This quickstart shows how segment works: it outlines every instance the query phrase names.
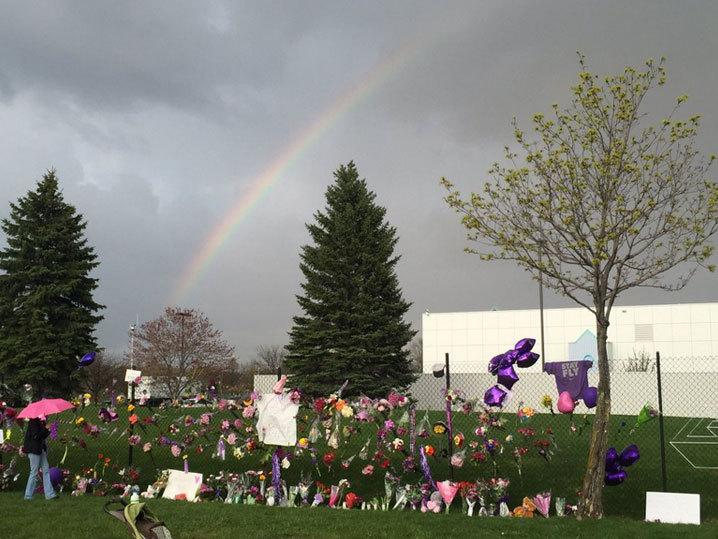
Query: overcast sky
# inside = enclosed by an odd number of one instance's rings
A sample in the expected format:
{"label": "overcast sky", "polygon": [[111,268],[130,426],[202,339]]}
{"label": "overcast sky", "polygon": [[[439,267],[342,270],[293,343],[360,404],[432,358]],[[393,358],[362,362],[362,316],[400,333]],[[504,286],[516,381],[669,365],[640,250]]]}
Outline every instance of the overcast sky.
{"label": "overcast sky", "polygon": [[[241,359],[251,359],[258,344],[286,344],[301,279],[297,253],[308,238],[304,225],[323,204],[325,190],[337,165],[354,160],[400,234],[398,275],[407,300],[414,303],[408,317],[418,330],[423,310],[432,312],[537,307],[537,287],[524,273],[505,264],[488,264],[462,252],[465,238],[457,217],[444,204],[438,178],[446,175],[465,191],[477,188],[511,136],[512,115],[525,123],[533,112],[548,111],[552,102],[566,102],[577,70],[576,49],[586,54],[594,71],[602,73],[664,55],[668,58],[669,84],[652,106],[658,111],[676,95],[689,94],[686,114],[704,114],[701,143],[707,152],[718,149],[718,109],[714,104],[718,83],[718,3],[711,1],[529,1],[397,1],[207,2],[153,1],[18,2],[1,0],[0,17],[0,217],[8,215],[8,203],[29,191],[47,168],[56,167],[66,198],[88,219],[87,233],[100,258],[98,300],[107,306],[97,335],[101,346],[123,352],[130,321],[152,319],[175,300],[181,274],[229,210],[273,164],[317,122],[325,122],[239,224],[198,281],[179,302],[203,310],[236,348]],[[670,295],[647,289],[624,297],[622,304],[718,300],[718,276],[701,272],[684,291]],[[569,305],[564,299],[548,294],[547,306]]]}

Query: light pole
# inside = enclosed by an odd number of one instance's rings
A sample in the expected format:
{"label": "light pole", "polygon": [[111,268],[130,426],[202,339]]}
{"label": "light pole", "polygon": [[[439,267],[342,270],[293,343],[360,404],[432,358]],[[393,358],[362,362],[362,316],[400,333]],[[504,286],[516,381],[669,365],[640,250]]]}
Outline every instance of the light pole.
{"label": "light pole", "polygon": [[540,319],[541,343],[541,359],[542,371],[545,364],[544,323],[544,313],[543,280],[542,262],[544,246],[543,239],[539,243],[539,251],[538,255],[539,259],[539,297]]}

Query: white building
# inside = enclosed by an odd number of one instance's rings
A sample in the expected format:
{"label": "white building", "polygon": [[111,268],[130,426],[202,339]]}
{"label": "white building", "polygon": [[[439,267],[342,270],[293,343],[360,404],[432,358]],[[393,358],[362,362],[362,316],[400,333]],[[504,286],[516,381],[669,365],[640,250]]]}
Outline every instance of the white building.
{"label": "white building", "polygon": [[[661,370],[718,372],[718,303],[679,304],[630,306],[613,306],[608,334],[609,357],[615,364],[640,361],[641,357],[650,362],[658,350],[664,360]],[[541,353],[541,338],[540,313],[538,309],[495,311],[443,313],[426,313],[422,315],[423,372],[431,372],[431,365],[444,361],[445,353],[449,353],[452,372],[485,372],[490,358],[511,348],[522,337],[534,337],[537,341],[533,351]],[[595,318],[586,308],[544,309],[545,361],[560,361],[595,358]],[[538,363],[526,371],[540,372],[542,364]]]}

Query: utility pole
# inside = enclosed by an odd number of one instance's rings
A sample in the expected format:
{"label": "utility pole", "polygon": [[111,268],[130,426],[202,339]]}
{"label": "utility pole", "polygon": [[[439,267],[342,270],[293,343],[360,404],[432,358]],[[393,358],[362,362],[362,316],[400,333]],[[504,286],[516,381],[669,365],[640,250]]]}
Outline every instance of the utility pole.
{"label": "utility pole", "polygon": [[[541,359],[542,371],[545,364],[545,358],[544,315],[544,306],[543,283],[543,271],[541,269],[539,275],[539,298],[540,320],[541,346]],[[541,268],[543,255],[543,240],[539,244],[539,265]]]}

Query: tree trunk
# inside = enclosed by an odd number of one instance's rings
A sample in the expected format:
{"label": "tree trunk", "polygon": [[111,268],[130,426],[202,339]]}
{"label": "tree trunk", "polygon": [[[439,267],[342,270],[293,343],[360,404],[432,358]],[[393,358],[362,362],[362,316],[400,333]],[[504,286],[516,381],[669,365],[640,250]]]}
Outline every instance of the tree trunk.
{"label": "tree trunk", "polygon": [[601,308],[597,317],[597,345],[599,374],[598,399],[590,443],[586,470],[583,481],[579,503],[578,518],[599,518],[603,517],[602,500],[602,493],[604,485],[605,465],[605,456],[608,446],[609,423],[611,406],[610,387],[610,376],[607,352],[607,332],[609,321],[603,316]]}

